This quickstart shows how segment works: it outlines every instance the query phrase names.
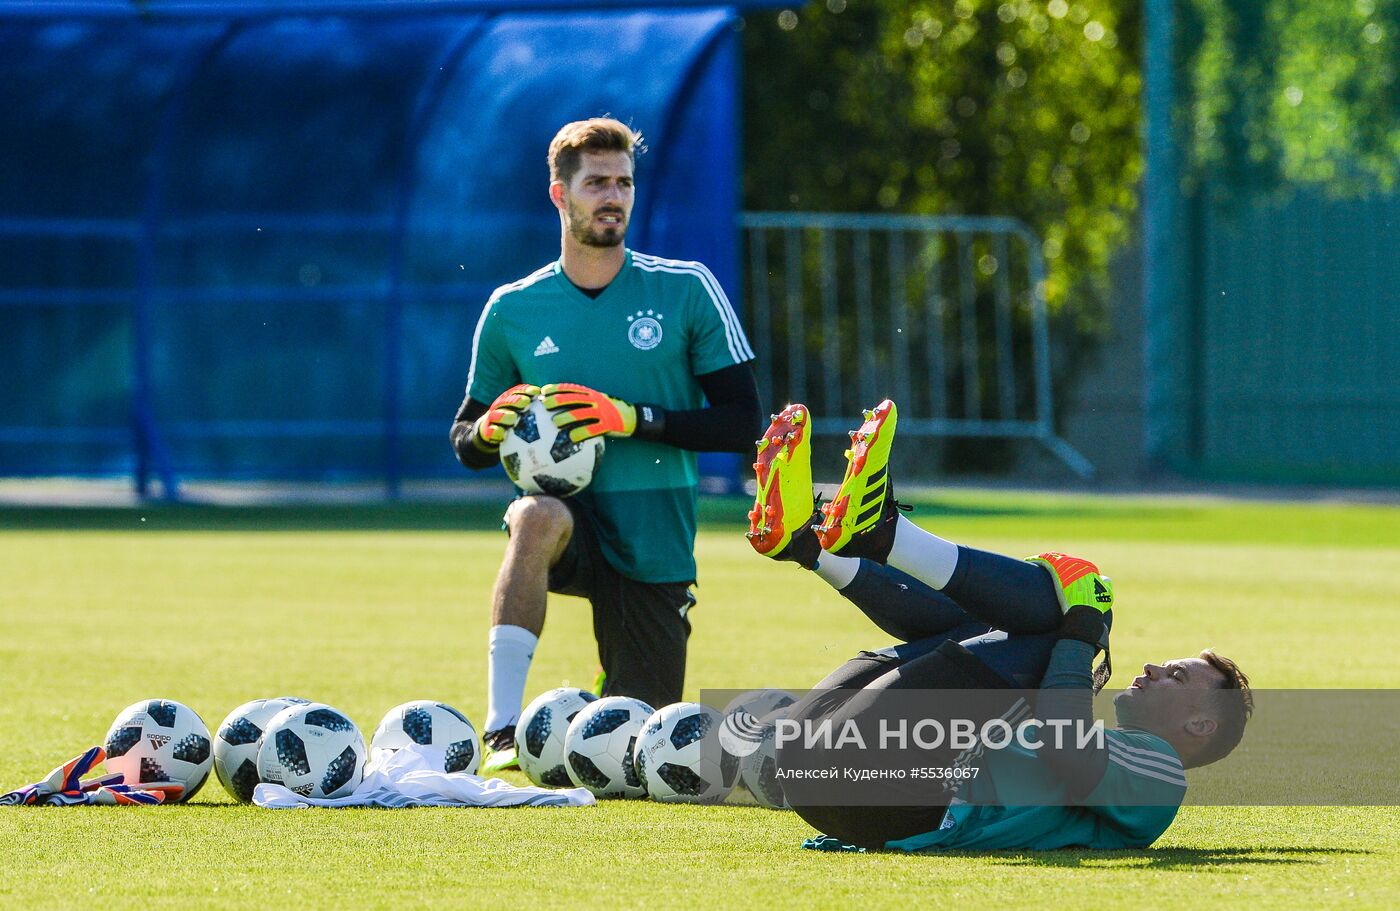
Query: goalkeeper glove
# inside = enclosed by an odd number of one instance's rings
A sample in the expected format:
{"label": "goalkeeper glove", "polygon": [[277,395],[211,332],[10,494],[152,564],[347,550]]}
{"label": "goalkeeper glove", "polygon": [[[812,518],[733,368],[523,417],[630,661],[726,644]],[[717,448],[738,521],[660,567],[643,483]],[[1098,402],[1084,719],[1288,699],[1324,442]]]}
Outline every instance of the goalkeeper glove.
{"label": "goalkeeper glove", "polygon": [[106,759],[103,747],[93,747],[55,769],[43,780],[0,796],[0,805],[139,805],[178,801],[184,792],[184,786],[175,782],[165,781],[124,784],[124,775],[117,773],[100,776],[83,781],[82,777]]}
{"label": "goalkeeper glove", "polygon": [[661,409],[651,405],[634,405],[576,383],[550,383],[542,388],[544,406],[553,413],[553,421],[559,429],[567,431],[571,440],[577,442],[601,435],[618,436],[640,436],[654,439],[659,437],[663,422]]}
{"label": "goalkeeper glove", "polygon": [[1094,693],[1101,691],[1111,677],[1111,656],[1109,641],[1114,596],[1112,580],[1100,574],[1096,565],[1089,561],[1061,553],[1049,552],[1028,559],[1043,566],[1052,575],[1063,614],[1057,637],[1084,642],[1103,652],[1103,661],[1091,672]]}
{"label": "goalkeeper glove", "polygon": [[518,423],[521,415],[529,406],[534,397],[540,394],[540,387],[523,383],[512,387],[499,395],[491,404],[486,412],[476,421],[472,438],[479,449],[489,452],[498,450],[508,431]]}
{"label": "goalkeeper glove", "polygon": [[1049,552],[1031,558],[1027,561],[1039,564],[1049,571],[1054,580],[1062,611],[1066,612],[1078,605],[1087,605],[1102,613],[1112,611],[1114,601],[1112,580],[1100,574],[1096,565],[1086,560],[1060,553]]}

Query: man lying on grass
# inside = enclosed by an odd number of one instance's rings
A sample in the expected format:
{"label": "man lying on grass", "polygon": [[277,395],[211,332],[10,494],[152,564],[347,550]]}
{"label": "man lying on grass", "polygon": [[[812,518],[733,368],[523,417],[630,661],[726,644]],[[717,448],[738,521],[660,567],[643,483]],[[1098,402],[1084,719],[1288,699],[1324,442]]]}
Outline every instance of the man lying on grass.
{"label": "man lying on grass", "polygon": [[[1086,560],[1052,552],[1022,561],[953,544],[902,518],[890,480],[889,459],[897,418],[895,405],[886,400],[853,435],[845,478],[833,501],[814,511],[810,463],[810,414],[798,404],[775,416],[757,451],[758,490],[748,539],[759,553],[813,570],[903,644],[860,654],[826,677],[789,717],[807,722],[831,721],[836,730],[881,694],[901,690],[1036,689],[1036,715],[1092,725],[1092,698],[1108,680],[1107,650],[1113,603],[1112,582]],[[940,783],[924,783],[910,806],[820,806],[808,790],[792,800],[798,813],[827,836],[808,846],[886,849],[990,849],[1124,848],[1149,846],[1170,826],[1186,792],[1184,769],[1220,760],[1238,744],[1253,706],[1248,680],[1233,662],[1207,649],[1196,656],[1149,665],[1113,703],[1118,724],[1088,746],[1044,738],[1037,750],[1011,748],[981,755],[984,774],[962,781],[945,797]],[[1099,650],[1106,661],[1090,671]]]}

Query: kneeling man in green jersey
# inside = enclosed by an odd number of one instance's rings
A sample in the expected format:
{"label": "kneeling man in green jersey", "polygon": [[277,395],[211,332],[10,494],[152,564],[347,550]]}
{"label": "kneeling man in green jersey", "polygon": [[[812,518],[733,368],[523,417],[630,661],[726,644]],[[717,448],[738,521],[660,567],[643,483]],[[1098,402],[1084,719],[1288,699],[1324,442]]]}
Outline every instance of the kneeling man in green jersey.
{"label": "kneeling man in green jersey", "polygon": [[642,136],[618,120],[599,118],[564,125],[549,145],[549,197],[560,214],[561,258],[491,294],[475,330],[466,393],[450,434],[459,461],[473,470],[498,465],[500,443],[534,396],[542,395],[557,425],[577,440],[604,434],[611,439],[591,486],[568,500],[542,495],[519,497],[505,513],[510,538],[494,589],[489,651],[486,773],[515,765],[515,732],[529,666],[543,624],[547,591],[579,596],[591,602],[605,694],[635,696],[657,707],[680,700],[696,571],[697,451],[748,452],[761,425],[751,348],[723,288],[704,264],[649,256],[624,247],[634,200],[634,161]]}

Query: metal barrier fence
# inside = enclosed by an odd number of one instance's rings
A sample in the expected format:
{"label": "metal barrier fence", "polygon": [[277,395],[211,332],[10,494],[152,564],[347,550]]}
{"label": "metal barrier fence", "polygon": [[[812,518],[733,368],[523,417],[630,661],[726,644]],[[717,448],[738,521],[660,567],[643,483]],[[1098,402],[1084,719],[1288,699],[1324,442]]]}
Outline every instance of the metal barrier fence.
{"label": "metal barrier fence", "polygon": [[[158,224],[132,219],[0,219],[0,241],[33,248],[33,259],[62,272],[0,281],[0,312],[26,339],[14,353],[14,397],[0,413],[0,462],[20,474],[132,474],[139,493],[178,498],[181,475],[261,478],[382,478],[391,497],[402,478],[434,477],[442,471],[445,419],[457,405],[463,352],[476,318],[470,303],[484,300],[491,287],[474,281],[449,281],[393,251],[440,248],[453,225],[419,217],[406,238],[391,218],[281,216],[266,214],[167,218]],[[986,436],[1037,439],[1081,476],[1093,469],[1053,432],[1047,328],[1039,288],[1045,271],[1035,237],[1010,219],[809,215],[800,213],[743,215],[750,267],[742,302],[758,357],[756,368],[767,401],[804,400],[815,410],[818,433],[840,432],[858,410],[888,395],[900,403],[902,433],[929,437]],[[317,259],[319,266],[216,283],[188,265],[197,251],[250,242],[278,263]]]}
{"label": "metal barrier fence", "polygon": [[749,256],[743,308],[756,354],[760,390],[768,402],[802,401],[813,409],[815,433],[843,433],[859,410],[889,396],[900,405],[900,434],[928,437],[977,437],[1027,439],[1040,443],[1081,478],[1093,475],[1093,465],[1055,433],[1048,324],[1044,296],[1045,267],[1038,239],[1028,227],[1012,218],[791,213],[748,213],[741,217]]}
{"label": "metal barrier fence", "polygon": [[[130,473],[137,493],[179,500],[183,474],[241,479],[382,478],[391,498],[405,478],[439,475],[419,450],[441,456],[447,421],[461,395],[455,384],[466,374],[459,362],[475,318],[468,305],[486,300],[492,283],[426,281],[408,274],[405,251],[415,238],[436,247],[455,221],[418,218],[411,233],[392,217],[244,214],[140,220],[121,218],[47,219],[0,217],[0,243],[26,244],[71,270],[60,283],[0,288],[0,311],[26,334],[17,374],[35,397],[17,423],[0,419],[0,453],[12,455],[22,474],[80,475]],[[190,251],[246,243],[251,236],[278,257],[290,247],[312,262],[290,281],[180,281],[168,260],[194,259]],[[407,318],[433,326],[436,348],[408,337]],[[426,408],[422,374],[430,375],[444,400]],[[320,260],[327,273],[353,274],[352,281],[322,282]],[[66,398],[35,381],[56,375]],[[310,389],[308,377],[318,371],[331,391]],[[90,269],[74,251],[101,249]],[[360,267],[351,271],[326,251]],[[109,263],[131,264],[125,275]]]}

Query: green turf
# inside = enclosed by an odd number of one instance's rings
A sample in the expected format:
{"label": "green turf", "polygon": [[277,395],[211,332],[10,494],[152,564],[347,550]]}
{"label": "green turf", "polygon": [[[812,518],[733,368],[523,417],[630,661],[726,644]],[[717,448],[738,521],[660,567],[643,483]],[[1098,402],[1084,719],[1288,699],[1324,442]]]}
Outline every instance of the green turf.
{"label": "green turf", "polygon": [[[691,808],[630,801],[577,810],[266,811],[235,806],[213,782],[186,808],[0,810],[0,907],[202,908],[207,907],[674,907],[849,908],[910,906],[1106,908],[1163,905],[1268,908],[1400,907],[1400,811],[1359,808],[1186,808],[1157,846],[1144,851],[932,856],[823,855],[797,850],[806,829],[794,815],[738,806]],[[490,586],[504,544],[495,505],[270,509],[0,510],[0,543],[6,591],[0,659],[6,698],[0,701],[0,786],[18,786],[101,738],[117,710],[136,699],[166,696],[190,704],[213,726],[232,707],[254,697],[294,693],[338,705],[368,730],[389,706],[417,697],[448,700],[479,720],[484,710],[484,656]],[[1019,554],[1052,548],[1090,555],[1116,578],[1115,663],[1121,670],[1210,645],[1239,660],[1260,687],[1398,687],[1400,510],[1394,507],[1086,498],[962,492],[923,502],[919,520],[964,543]],[[808,685],[857,649],[885,643],[885,636],[816,578],[754,556],[738,534],[744,503],[707,501],[688,689]],[[530,691],[591,680],[596,662],[585,604],[555,600],[531,676]]]}

